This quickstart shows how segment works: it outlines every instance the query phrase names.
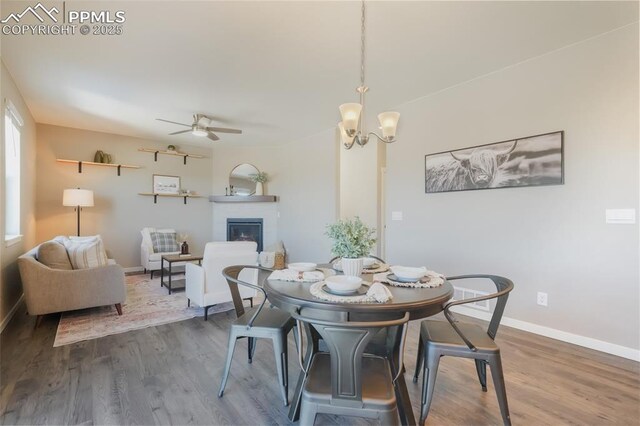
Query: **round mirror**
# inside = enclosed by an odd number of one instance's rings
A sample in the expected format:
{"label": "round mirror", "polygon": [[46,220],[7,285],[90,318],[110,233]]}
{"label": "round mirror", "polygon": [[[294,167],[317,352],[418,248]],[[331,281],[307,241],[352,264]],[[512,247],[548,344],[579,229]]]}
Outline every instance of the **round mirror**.
{"label": "round mirror", "polygon": [[255,194],[256,189],[256,183],[251,180],[251,175],[259,174],[259,170],[253,165],[245,163],[237,166],[230,172],[229,182],[231,193],[231,195],[247,196]]}

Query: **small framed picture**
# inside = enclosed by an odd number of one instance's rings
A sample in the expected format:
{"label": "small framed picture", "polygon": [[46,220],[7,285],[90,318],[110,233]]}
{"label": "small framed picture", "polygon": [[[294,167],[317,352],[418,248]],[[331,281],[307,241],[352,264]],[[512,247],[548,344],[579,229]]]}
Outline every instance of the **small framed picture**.
{"label": "small framed picture", "polygon": [[180,177],[178,176],[163,175],[153,174],[153,193],[158,194],[179,194],[181,185],[180,184]]}

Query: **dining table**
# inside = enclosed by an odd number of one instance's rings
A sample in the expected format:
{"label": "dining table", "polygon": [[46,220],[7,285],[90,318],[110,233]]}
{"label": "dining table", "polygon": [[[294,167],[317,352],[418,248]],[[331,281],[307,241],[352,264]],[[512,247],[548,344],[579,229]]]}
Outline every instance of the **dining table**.
{"label": "dining table", "polygon": [[[318,298],[311,294],[310,289],[312,282],[287,281],[266,278],[262,285],[271,304],[294,315],[299,315],[302,310],[306,319],[310,319],[302,324],[306,343],[301,372],[292,398],[288,417],[293,423],[299,419],[301,398],[305,379],[305,372],[309,369],[313,355],[320,350],[320,336],[309,324],[313,324],[313,319],[329,321],[379,321],[398,318],[408,312],[410,320],[418,320],[435,315],[443,310],[443,305],[453,296],[454,290],[452,284],[445,280],[441,286],[430,288],[416,288],[398,287],[385,284],[390,291],[392,298],[385,303],[338,303]],[[402,361],[402,346],[403,334],[399,326],[386,329],[386,335],[379,339],[380,344],[377,348],[372,345],[372,351],[389,359],[393,375],[404,368]],[[403,373],[399,375],[394,387],[401,424],[415,426],[416,422]],[[330,264],[318,265],[318,269],[328,274],[341,273],[333,270]],[[362,273],[361,278],[370,284],[373,280],[373,274]],[[350,348],[344,348],[346,354]]]}

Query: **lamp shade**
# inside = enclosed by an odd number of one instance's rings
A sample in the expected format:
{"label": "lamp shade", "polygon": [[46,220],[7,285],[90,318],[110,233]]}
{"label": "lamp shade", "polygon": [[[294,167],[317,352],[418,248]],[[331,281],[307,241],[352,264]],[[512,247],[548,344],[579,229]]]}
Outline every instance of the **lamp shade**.
{"label": "lamp shade", "polygon": [[383,112],[378,115],[378,119],[382,130],[383,137],[388,138],[393,138],[395,137],[400,114],[397,112]]}
{"label": "lamp shade", "polygon": [[338,126],[340,133],[341,141],[345,144],[350,144],[354,137],[355,136],[348,136],[346,132],[344,126],[342,122],[338,122]]}
{"label": "lamp shade", "polygon": [[90,207],[94,206],[94,195],[92,190],[79,189],[65,189],[63,193],[63,206],[82,207]]}
{"label": "lamp shade", "polygon": [[362,105],[358,103],[348,103],[340,105],[339,109],[341,114],[342,120],[343,125],[347,135],[353,136],[356,132],[362,108]]}

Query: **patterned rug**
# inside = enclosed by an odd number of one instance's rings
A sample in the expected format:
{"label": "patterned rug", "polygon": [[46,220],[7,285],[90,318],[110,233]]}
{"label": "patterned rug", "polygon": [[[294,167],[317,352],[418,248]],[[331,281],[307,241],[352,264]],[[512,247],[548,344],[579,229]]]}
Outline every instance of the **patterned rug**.
{"label": "patterned rug", "polygon": [[[126,277],[127,297],[126,301],[123,305],[123,315],[119,317],[114,306],[106,306],[63,313],[60,319],[53,347],[61,346],[83,341],[169,323],[181,321],[195,317],[201,317],[204,313],[202,308],[195,306],[187,307],[187,301],[184,291],[175,292],[169,295],[166,288],[160,286],[160,277],[151,279],[146,275],[132,275]],[[209,315],[219,312],[233,310],[233,304],[229,302],[215,306],[209,309]]]}

